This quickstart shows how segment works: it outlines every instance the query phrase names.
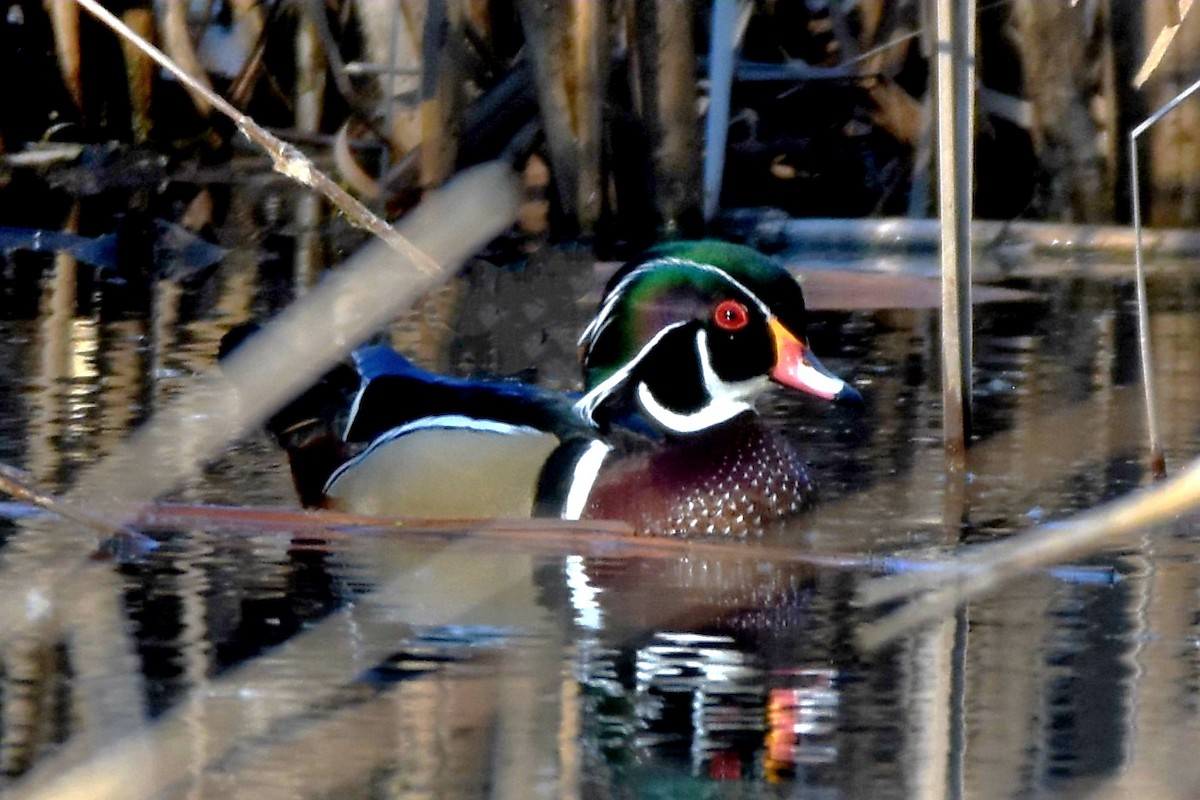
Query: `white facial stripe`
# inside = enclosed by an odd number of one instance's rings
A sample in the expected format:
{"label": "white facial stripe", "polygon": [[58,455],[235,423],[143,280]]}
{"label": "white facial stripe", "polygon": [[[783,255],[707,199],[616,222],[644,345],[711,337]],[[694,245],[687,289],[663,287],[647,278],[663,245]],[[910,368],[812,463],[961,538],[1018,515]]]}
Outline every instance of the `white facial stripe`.
{"label": "white facial stripe", "polygon": [[581,335],[578,342],[581,346],[586,342],[595,340],[603,328],[609,321],[609,317],[618,301],[631,282],[646,272],[661,266],[686,266],[718,275],[749,297],[763,315],[769,317],[771,313],[768,307],[754,292],[720,268],[709,264],[673,257],[664,257],[649,261],[636,268],[627,275],[609,292],[595,318],[590,322]]}
{"label": "white facial stripe", "polygon": [[638,399],[645,413],[665,428],[677,433],[694,433],[723,423],[752,407],[749,400],[763,390],[769,383],[764,376],[738,382],[726,382],[718,376],[712,366],[706,333],[702,328],[696,334],[696,349],[705,391],[709,397],[709,401],[696,411],[682,414],[671,410],[662,405],[645,382],[639,383],[637,390]]}
{"label": "white facial stripe", "polygon": [[431,417],[420,418],[393,428],[380,435],[363,451],[342,465],[330,475],[325,485],[327,491],[343,473],[356,466],[373,453],[377,448],[413,431],[429,429],[464,429],[510,435],[544,434],[544,432],[532,427],[490,420],[477,419],[461,415],[442,415]]}
{"label": "white facial stripe", "polygon": [[599,473],[603,461],[612,448],[603,442],[597,440],[590,443],[573,468],[572,479],[562,513],[563,518],[569,520],[579,520]]}
{"label": "white facial stripe", "polygon": [[585,342],[595,341],[603,329],[611,320],[611,314],[620,296],[620,287],[624,286],[624,280],[620,285],[606,296],[602,305],[595,316],[584,329],[577,342],[577,346],[583,346]]}
{"label": "white facial stripe", "polygon": [[684,326],[684,322],[676,322],[665,327],[646,343],[632,359],[581,398],[574,406],[575,411],[587,422],[594,424],[594,413],[597,408],[609,394],[626,381],[634,368],[666,334],[675,329]]}

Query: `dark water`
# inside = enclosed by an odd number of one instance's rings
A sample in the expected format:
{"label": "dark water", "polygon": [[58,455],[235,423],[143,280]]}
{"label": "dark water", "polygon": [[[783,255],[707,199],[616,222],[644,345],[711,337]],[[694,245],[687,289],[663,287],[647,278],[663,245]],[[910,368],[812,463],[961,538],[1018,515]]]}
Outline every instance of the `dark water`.
{"label": "dark water", "polygon": [[[0,759],[12,797],[58,796],[72,786],[94,797],[859,797],[1194,796],[1200,786],[1200,569],[1191,519],[1086,560],[1018,581],[951,617],[868,655],[856,647],[855,631],[870,616],[854,603],[868,556],[928,557],[964,542],[985,541],[1104,502],[1145,483],[1131,283],[1101,265],[1035,263],[1016,271],[1010,283],[1037,293],[1033,302],[980,307],[977,318],[976,442],[964,480],[947,479],[941,449],[936,315],[926,310],[817,313],[811,339],[828,366],[854,379],[869,401],[860,415],[785,396],[763,402],[763,416],[797,438],[823,490],[823,505],[789,531],[784,546],[843,558],[843,566],[800,565],[740,552],[602,553],[450,531],[438,537],[251,524],[165,526],[158,549],[113,566],[99,561],[45,586],[44,605],[10,611],[0,643]],[[333,222],[306,239],[285,196],[263,191],[229,199],[219,238],[232,250],[211,274],[115,287],[93,280],[90,267],[47,255],[9,257],[0,327],[0,459],[29,470],[42,488],[59,493],[149,414],[210,369],[221,333],[302,293],[321,263],[354,238]],[[536,369],[540,382],[566,388],[576,379],[575,335],[590,312],[596,278],[585,254],[543,249],[526,264],[477,265],[395,325],[391,337],[426,365],[458,372]],[[1200,291],[1187,269],[1163,264],[1153,278],[1154,328],[1165,439],[1173,469],[1200,451]],[[179,502],[294,506],[286,465],[263,437],[242,442],[172,495]],[[54,565],[60,527],[12,503],[0,528],[6,585],[32,580]]]}

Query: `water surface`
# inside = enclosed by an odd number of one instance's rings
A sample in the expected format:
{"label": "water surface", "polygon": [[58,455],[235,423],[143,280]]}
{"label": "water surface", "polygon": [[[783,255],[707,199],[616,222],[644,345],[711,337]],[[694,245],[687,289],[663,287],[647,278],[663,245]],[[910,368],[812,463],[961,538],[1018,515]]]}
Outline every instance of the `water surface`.
{"label": "water surface", "polygon": [[[75,782],[111,796],[268,797],[832,797],[1194,796],[1200,707],[1200,577],[1194,520],[1187,519],[1089,559],[1027,578],[873,654],[855,645],[857,585],[871,575],[1089,508],[1146,483],[1131,283],[1103,264],[1038,262],[1013,270],[1008,284],[1036,293],[1032,302],[982,306],[977,311],[974,445],[966,476],[947,476],[941,450],[937,317],[929,310],[819,312],[813,320],[812,343],[827,365],[852,379],[868,399],[864,413],[832,409],[806,398],[773,395],[761,404],[764,417],[798,441],[821,486],[823,504],[773,544],[826,557],[822,566],[756,556],[752,542],[730,551],[621,550],[447,530],[438,536],[311,526],[172,524],[156,532],[159,548],[122,562],[82,564],[0,638],[0,760],[14,797]],[[94,279],[90,267],[46,254],[10,256],[5,264],[0,331],[0,460],[23,467],[48,491],[60,492],[147,416],[212,368],[219,336],[239,322],[269,314],[303,291],[354,237],[332,221],[313,232],[296,225],[289,194],[252,185],[232,194],[217,230],[230,254],[209,274],[115,287]],[[577,379],[575,337],[591,310],[598,275],[585,252],[544,248],[476,265],[394,325],[390,337],[421,364],[458,373],[527,371],[546,385],[570,389]],[[1200,452],[1200,295],[1188,269],[1159,264],[1152,285],[1161,410],[1172,469]],[[286,464],[265,437],[251,437],[174,492],[174,502],[295,507]],[[62,527],[11,503],[0,526],[7,580],[31,580],[56,559]]]}

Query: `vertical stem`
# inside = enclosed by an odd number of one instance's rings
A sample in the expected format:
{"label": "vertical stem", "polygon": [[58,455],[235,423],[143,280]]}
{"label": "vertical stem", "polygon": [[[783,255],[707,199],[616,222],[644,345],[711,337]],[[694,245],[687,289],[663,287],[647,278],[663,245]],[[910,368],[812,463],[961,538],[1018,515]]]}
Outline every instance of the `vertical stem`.
{"label": "vertical stem", "polygon": [[421,121],[422,135],[421,160],[421,183],[425,189],[445,183],[454,170],[458,149],[458,127],[463,103],[461,38],[462,0],[432,0],[426,10],[422,87]]}
{"label": "vertical stem", "polygon": [[943,405],[944,442],[947,454],[954,466],[961,467],[967,445],[970,422],[971,354],[971,310],[970,287],[971,272],[970,231],[971,212],[974,79],[974,0],[937,0],[936,13],[937,36],[936,77],[938,99],[939,203],[941,227]]}
{"label": "vertical stem", "polygon": [[187,73],[193,81],[201,86],[202,91],[185,83],[185,87],[188,91],[197,110],[203,116],[207,116],[212,107],[203,90],[212,91],[212,86],[192,44],[188,28],[188,4],[182,0],[168,0],[164,6],[159,20],[160,34],[163,51]]}
{"label": "vertical stem", "polygon": [[737,0],[714,0],[712,9],[709,62],[709,102],[706,124],[703,178],[703,209],[705,222],[711,221],[717,210],[722,185],[736,47]]}
{"label": "vertical stem", "polygon": [[1129,139],[1130,183],[1133,223],[1135,234],[1135,263],[1137,311],[1140,355],[1150,450],[1150,469],[1154,478],[1162,478],[1166,475],[1164,450],[1159,427],[1151,346],[1149,334],[1149,318],[1143,250],[1139,169],[1139,161],[1137,151],[1137,135],[1139,131],[1135,130]]}
{"label": "vertical stem", "polygon": [[76,107],[82,112],[83,108],[81,73],[81,54],[79,30],[79,6],[71,0],[51,0],[47,4],[53,30],[57,58],[64,83]]}
{"label": "vertical stem", "polygon": [[324,99],[326,74],[325,61],[322,55],[317,25],[307,16],[302,16],[299,21],[296,36],[296,73],[295,122],[297,130],[303,133],[315,134],[319,132]]}
{"label": "vertical stem", "polygon": [[1200,80],[1197,80],[1141,122],[1131,131],[1129,156],[1130,166],[1131,195],[1135,233],[1135,258],[1137,285],[1139,340],[1151,452],[1150,461],[1151,473],[1157,478],[1165,477],[1165,457],[1158,425],[1157,405],[1155,396],[1152,354],[1149,337],[1149,317],[1142,244],[1142,229],[1139,172],[1137,150],[1137,139],[1192,95],[1200,91]]}
{"label": "vertical stem", "polygon": [[567,52],[569,39],[567,33],[572,23],[573,6],[563,3],[538,0],[518,0],[514,4],[519,14],[533,71],[540,116],[544,128],[551,165],[553,185],[563,217],[572,220],[576,217],[576,205],[579,195],[580,146],[576,130],[570,92],[572,66]]}
{"label": "vertical stem", "polygon": [[959,46],[955,56],[962,66],[956,84],[956,105],[959,111],[955,132],[958,164],[957,170],[956,205],[963,211],[958,221],[957,236],[959,243],[959,292],[960,370],[963,377],[964,430],[966,441],[970,440],[971,427],[973,372],[973,323],[971,226],[973,217],[974,161],[974,126],[976,102],[976,0],[959,0],[960,13],[956,23]]}
{"label": "vertical stem", "polygon": [[590,234],[599,218],[602,206],[601,147],[602,123],[602,100],[607,82],[608,32],[609,3],[604,0],[575,0],[573,17],[574,33],[575,116],[579,155],[577,197],[579,221],[582,232]]}
{"label": "vertical stem", "polygon": [[930,86],[921,102],[921,110],[920,129],[914,156],[907,214],[910,218],[926,218],[930,214],[930,168],[933,161],[933,108],[934,100]]}
{"label": "vertical stem", "polygon": [[[315,14],[325,14],[324,4],[318,4],[310,8],[311,14],[300,15],[296,36],[296,76],[295,121],[298,132],[314,134],[319,132],[326,85],[326,64],[322,54],[318,25],[315,21]],[[298,296],[315,283],[321,260],[321,246],[318,232],[323,208],[322,199],[316,193],[303,193],[297,200],[293,215],[296,230],[294,258],[294,272]]]}
{"label": "vertical stem", "polygon": [[390,161],[396,141],[395,128],[395,73],[397,66],[397,41],[400,29],[400,20],[402,12],[399,2],[390,3],[389,31],[387,43],[387,57],[386,61],[387,71],[382,79],[382,85],[386,87],[384,93],[384,129],[392,147],[383,148],[380,161],[378,176],[381,182],[387,174],[391,165]]}
{"label": "vertical stem", "polygon": [[[150,58],[126,41],[122,40],[122,47],[125,63],[132,117],[131,126],[135,142],[142,143],[148,139],[153,125],[152,102],[155,66]],[[153,36],[154,21],[151,9],[147,7],[133,7],[122,12],[122,19],[129,27],[144,38],[148,39]]]}
{"label": "vertical stem", "polygon": [[680,0],[651,0],[647,10],[653,17],[653,49],[644,54],[653,66],[654,78],[653,118],[647,120],[651,131],[657,200],[665,231],[672,235],[683,233],[693,215],[698,215],[697,199],[699,194],[700,170],[695,155],[697,151],[696,86],[691,3]]}

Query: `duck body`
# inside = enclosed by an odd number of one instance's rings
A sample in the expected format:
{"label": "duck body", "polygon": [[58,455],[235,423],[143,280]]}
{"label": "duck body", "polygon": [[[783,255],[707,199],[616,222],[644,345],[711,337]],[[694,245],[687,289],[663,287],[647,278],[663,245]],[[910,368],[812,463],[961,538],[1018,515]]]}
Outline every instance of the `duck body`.
{"label": "duck body", "polygon": [[856,390],[821,367],[806,346],[803,295],[797,282],[773,261],[751,249],[722,242],[678,242],[654,249],[619,270],[609,282],[596,315],[580,339],[585,391],[577,397],[510,380],[466,380],[424,372],[384,345],[356,350],[351,368],[322,383],[275,416],[268,427],[289,453],[294,477],[304,503],[378,515],[449,518],[547,516],[625,520],[645,535],[742,536],[803,510],[813,501],[813,485],[793,444],[761,423],[753,411],[753,398],[774,384],[838,402],[862,402]]}

